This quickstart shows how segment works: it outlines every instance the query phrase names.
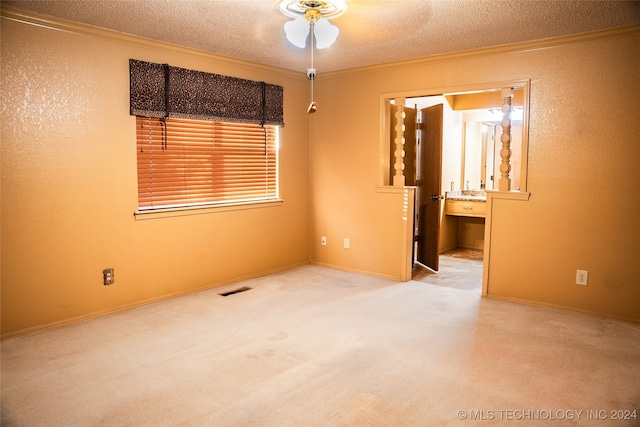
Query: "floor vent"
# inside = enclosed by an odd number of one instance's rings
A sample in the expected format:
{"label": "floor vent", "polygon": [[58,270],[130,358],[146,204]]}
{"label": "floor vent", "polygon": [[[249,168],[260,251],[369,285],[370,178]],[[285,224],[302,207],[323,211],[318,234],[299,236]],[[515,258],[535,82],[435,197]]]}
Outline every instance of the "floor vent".
{"label": "floor vent", "polygon": [[218,294],[224,297],[235,294],[247,291],[253,288],[247,287],[246,286],[238,289]]}

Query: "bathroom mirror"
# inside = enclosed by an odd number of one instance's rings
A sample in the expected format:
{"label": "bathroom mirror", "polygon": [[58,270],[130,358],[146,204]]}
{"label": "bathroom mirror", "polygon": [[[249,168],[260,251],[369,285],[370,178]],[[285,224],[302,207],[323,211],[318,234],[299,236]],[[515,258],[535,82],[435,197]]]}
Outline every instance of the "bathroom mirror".
{"label": "bathroom mirror", "polygon": [[[489,190],[498,189],[498,182],[500,175],[502,125],[501,127],[502,114],[500,109],[489,109],[485,110],[468,111],[463,113],[463,136],[461,166],[461,188],[477,190],[485,189]],[[522,140],[522,109],[515,106],[512,110],[511,131],[511,170],[512,188],[516,190],[520,188],[520,163]]]}
{"label": "bathroom mirror", "polygon": [[[489,190],[498,189],[498,181],[500,177],[501,150],[502,146],[501,140],[502,130],[501,122],[503,117],[499,91],[472,94],[479,99],[474,101],[469,98],[470,105],[485,107],[462,110],[463,130],[460,189]],[[520,188],[520,164],[522,140],[522,122],[523,110],[522,106],[523,94],[523,89],[516,89],[514,93],[511,116],[511,171],[512,187],[515,191]],[[494,96],[485,96],[490,93]],[[477,96],[482,95],[482,100]]]}

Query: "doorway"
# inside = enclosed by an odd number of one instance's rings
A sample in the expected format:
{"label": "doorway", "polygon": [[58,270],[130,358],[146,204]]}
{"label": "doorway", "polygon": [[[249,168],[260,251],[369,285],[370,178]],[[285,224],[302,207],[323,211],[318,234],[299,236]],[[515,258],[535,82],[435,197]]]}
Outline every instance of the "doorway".
{"label": "doorway", "polygon": [[[435,274],[439,272],[441,257],[461,258],[457,252],[449,255],[449,251],[471,250],[477,252],[467,257],[473,261],[478,261],[478,254],[488,250],[484,244],[484,218],[459,218],[447,215],[444,208],[447,194],[457,190],[476,190],[486,194],[486,190],[497,190],[500,166],[501,103],[501,89],[497,87],[436,95],[402,97],[397,99],[405,108],[405,125],[406,131],[404,144],[406,185],[416,187],[414,239],[413,250],[410,261],[412,266],[423,265]],[[521,190],[520,177],[526,177],[524,134],[526,136],[526,126],[522,125],[522,109],[525,104],[527,84],[521,85],[515,89],[512,114],[521,116],[512,118],[512,148],[513,154],[511,176],[517,185],[516,190]],[[387,173],[391,176],[394,172],[394,150],[398,150],[393,139],[395,124],[390,118],[395,110],[387,108],[386,112],[391,138],[387,141],[389,157]],[[429,120],[420,113],[440,104],[439,131],[429,133],[434,126],[424,124]],[[428,160],[422,157],[426,150],[435,146],[440,147],[440,152],[435,154]],[[386,98],[387,104],[394,104],[395,98]],[[471,133],[476,129],[481,133],[476,136]],[[459,237],[471,230],[472,235]],[[431,215],[435,220],[426,222]]]}
{"label": "doorway", "polygon": [[484,178],[474,176],[487,169],[486,140],[467,131],[467,120],[464,112],[455,110],[445,95],[416,98],[410,98],[405,101],[414,105],[414,110],[418,112],[416,121],[415,150],[416,160],[416,179],[415,228],[414,232],[415,252],[413,260],[412,279],[432,284],[468,290],[481,294],[484,251],[484,218],[474,218],[451,216],[445,211],[447,192],[463,189],[485,189]]}
{"label": "doorway", "polygon": [[[382,185],[411,187],[415,189],[414,226],[407,230],[413,237],[412,252],[404,258],[409,271],[416,265],[424,265],[435,275],[444,276],[444,257],[461,258],[460,250],[479,251],[468,256],[470,261],[482,260],[482,295],[486,295],[489,281],[490,238],[491,232],[491,199],[527,200],[528,103],[530,86],[529,80],[523,80],[436,90],[417,91],[380,95],[385,117],[381,129],[381,154],[386,155],[382,159],[380,173]],[[417,111],[439,104],[443,104],[442,127],[442,150],[439,165],[425,166],[420,165],[420,132],[416,131],[416,140],[398,135],[389,106],[397,102],[408,109]],[[447,198],[464,191],[477,191],[488,209],[477,215],[459,215],[448,209]],[[503,179],[500,166],[506,160],[499,154],[502,147],[503,129],[501,125],[504,119],[502,111],[505,102],[509,102],[510,127],[511,155],[507,160],[510,166],[508,190],[502,189]],[[439,200],[432,200],[440,208],[435,224],[420,227],[420,205],[425,195]],[[436,189],[419,191],[424,182],[418,177],[420,169],[430,169]],[[431,250],[435,255],[435,261],[423,264],[418,259],[418,253]],[[399,169],[403,169],[405,164],[410,166],[405,171],[407,176],[396,182]],[[422,238],[425,232],[432,237],[430,247]],[[483,135],[474,137],[470,129],[482,129]],[[407,153],[403,160],[398,158],[398,152]],[[405,123],[407,129],[413,128],[412,123]],[[473,146],[478,140],[481,146]]]}

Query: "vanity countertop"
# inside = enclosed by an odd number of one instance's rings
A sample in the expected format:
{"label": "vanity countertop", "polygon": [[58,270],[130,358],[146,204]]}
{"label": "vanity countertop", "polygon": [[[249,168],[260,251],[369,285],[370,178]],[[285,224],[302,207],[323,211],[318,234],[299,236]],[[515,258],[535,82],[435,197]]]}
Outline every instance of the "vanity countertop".
{"label": "vanity countertop", "polygon": [[456,190],[452,191],[446,192],[446,199],[467,201],[486,202],[486,190]]}

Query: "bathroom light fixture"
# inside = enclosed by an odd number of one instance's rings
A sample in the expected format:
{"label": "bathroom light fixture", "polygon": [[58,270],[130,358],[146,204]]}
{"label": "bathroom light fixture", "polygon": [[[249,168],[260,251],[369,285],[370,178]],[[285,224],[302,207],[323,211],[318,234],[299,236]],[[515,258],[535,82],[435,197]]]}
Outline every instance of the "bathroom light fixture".
{"label": "bathroom light fixture", "polygon": [[331,24],[328,20],[341,15],[345,12],[346,7],[342,0],[280,0],[280,10],[284,15],[295,19],[284,24],[284,29],[287,40],[297,47],[304,48],[307,40],[310,36],[311,67],[307,69],[307,76],[311,82],[311,101],[307,109],[308,115],[317,111],[317,104],[314,100],[314,80],[317,73],[314,67],[314,37],[316,44],[316,48],[321,49],[331,46],[335,41],[339,33],[339,28]]}
{"label": "bathroom light fixture", "polygon": [[[490,108],[488,110],[490,115],[486,120],[493,121],[501,121],[503,117],[502,109],[498,108]],[[516,121],[520,121],[523,117],[523,107],[512,107],[510,116],[511,120]]]}

